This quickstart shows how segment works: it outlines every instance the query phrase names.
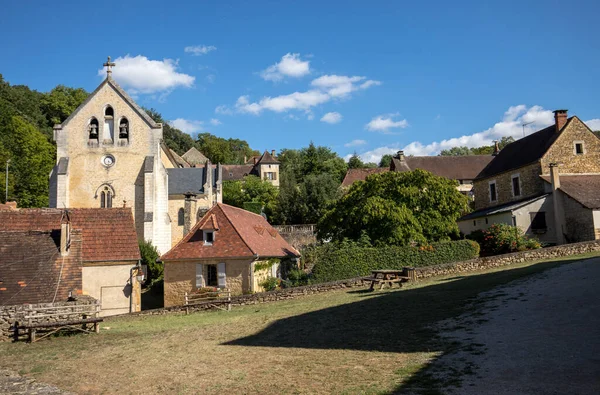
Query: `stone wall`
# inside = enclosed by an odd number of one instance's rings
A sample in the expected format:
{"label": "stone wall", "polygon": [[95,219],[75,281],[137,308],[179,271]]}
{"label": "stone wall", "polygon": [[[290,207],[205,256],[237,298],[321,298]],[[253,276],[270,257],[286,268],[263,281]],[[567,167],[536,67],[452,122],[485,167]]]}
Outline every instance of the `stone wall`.
{"label": "stone wall", "polygon": [[[0,342],[15,340],[15,326],[19,323],[24,322],[24,317],[30,313],[30,306],[33,310],[32,314],[36,313],[35,309],[39,308],[56,307],[56,310],[51,309],[42,311],[46,314],[61,313],[61,308],[73,306],[86,305],[96,303],[95,299],[90,297],[80,296],[77,301],[65,302],[47,303],[33,304],[29,305],[25,304],[20,305],[4,306],[0,307]],[[47,317],[37,320],[32,320],[32,323],[52,321],[56,322],[63,321],[69,317],[66,316],[56,316],[52,317]],[[24,339],[25,333],[23,330],[19,330],[17,333],[17,339]]]}
{"label": "stone wall", "polygon": [[277,225],[273,226],[284,239],[291,245],[296,249],[300,249],[305,246],[317,243],[316,234],[316,226],[313,224],[305,224],[303,225]]}
{"label": "stone wall", "polygon": [[593,211],[584,207],[578,202],[562,192],[562,200],[565,219],[564,221],[566,229],[565,231],[568,241],[573,242],[577,242],[594,240],[596,238],[593,215]]}

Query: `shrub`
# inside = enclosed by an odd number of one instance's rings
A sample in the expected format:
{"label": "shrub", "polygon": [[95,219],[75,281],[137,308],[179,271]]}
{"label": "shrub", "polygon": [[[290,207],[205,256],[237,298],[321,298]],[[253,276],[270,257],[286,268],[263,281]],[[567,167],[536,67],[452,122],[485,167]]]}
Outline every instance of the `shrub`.
{"label": "shrub", "polygon": [[287,278],[284,284],[286,288],[290,287],[294,287],[308,285],[310,282],[309,275],[302,270],[295,268],[290,270],[287,274]]}
{"label": "shrub", "polygon": [[487,229],[475,231],[466,237],[477,242],[481,245],[481,252],[483,256],[488,256],[532,249],[541,248],[541,245],[537,239],[527,237],[521,228],[505,224],[494,224]]}
{"label": "shrub", "polygon": [[434,265],[476,258],[479,253],[479,246],[476,242],[469,240],[462,240],[458,241],[442,242],[423,246],[407,246],[403,247],[393,246],[375,248],[361,246],[353,242],[331,243],[317,247],[313,254],[314,266],[312,273],[312,279],[316,282],[323,282],[347,279],[371,274],[371,270],[384,269],[401,269],[405,267],[417,267]]}
{"label": "shrub", "polygon": [[278,279],[274,277],[268,277],[259,284],[259,285],[265,289],[265,291],[272,291],[276,289],[278,287],[279,283],[279,279]]}
{"label": "shrub", "polygon": [[151,286],[154,282],[161,281],[163,275],[164,267],[163,263],[158,263],[157,260],[159,258],[159,254],[155,246],[153,246],[151,242],[147,241],[139,241],[139,246],[141,257],[141,261],[142,265],[147,265],[148,272],[147,275],[148,277],[146,283],[147,286]]}

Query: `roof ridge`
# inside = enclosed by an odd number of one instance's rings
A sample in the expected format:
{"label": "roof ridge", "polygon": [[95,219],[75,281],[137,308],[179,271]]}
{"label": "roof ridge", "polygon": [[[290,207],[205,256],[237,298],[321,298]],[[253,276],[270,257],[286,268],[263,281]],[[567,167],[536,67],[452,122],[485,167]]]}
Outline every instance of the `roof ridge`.
{"label": "roof ridge", "polygon": [[[237,228],[234,223],[221,206],[225,204],[221,203],[217,203],[217,205],[216,205],[222,212],[230,223],[231,223],[233,228],[243,242],[254,255],[258,255],[255,250],[253,250],[243,237]],[[225,205],[229,207],[238,208],[233,206]],[[264,219],[261,215],[260,217]],[[244,210],[242,211],[246,211],[248,210]]]}

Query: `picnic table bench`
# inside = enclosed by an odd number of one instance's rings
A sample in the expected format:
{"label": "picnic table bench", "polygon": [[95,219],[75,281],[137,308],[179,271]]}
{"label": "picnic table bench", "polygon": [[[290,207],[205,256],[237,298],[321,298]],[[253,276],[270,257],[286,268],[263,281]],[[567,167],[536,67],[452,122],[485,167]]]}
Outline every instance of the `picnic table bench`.
{"label": "picnic table bench", "polygon": [[[64,329],[68,329],[88,333],[99,333],[99,323],[103,321],[103,318],[99,317],[100,307],[99,302],[89,304],[71,305],[40,307],[34,307],[29,305],[24,317],[25,321],[19,328],[27,330],[30,342],[33,343]],[[43,335],[39,337],[36,336],[38,332],[43,332]],[[93,328],[88,328],[89,324]]]}
{"label": "picnic table bench", "polygon": [[[229,289],[217,289],[215,290],[203,291],[192,293],[185,293],[185,298],[186,314],[189,314],[189,310],[186,306],[203,305],[207,305],[211,307],[215,307],[222,310],[231,311],[231,293]],[[221,307],[225,304],[225,308]]]}
{"label": "picnic table bench", "polygon": [[372,276],[363,277],[363,281],[371,282],[369,290],[373,291],[376,284],[380,284],[380,291],[387,283],[390,288],[396,283],[400,288],[402,283],[411,280],[415,280],[413,268],[403,268],[402,270],[394,269],[372,270]]}

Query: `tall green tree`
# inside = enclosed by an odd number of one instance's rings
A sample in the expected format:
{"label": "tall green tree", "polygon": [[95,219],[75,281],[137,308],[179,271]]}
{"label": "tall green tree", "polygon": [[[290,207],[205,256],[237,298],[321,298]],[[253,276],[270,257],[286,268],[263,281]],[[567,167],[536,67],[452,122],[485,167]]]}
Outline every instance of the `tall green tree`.
{"label": "tall green tree", "polygon": [[223,184],[223,202],[237,207],[244,208],[244,203],[251,202],[255,202],[261,204],[266,215],[270,219],[276,211],[278,190],[268,181],[262,180],[258,177],[250,174],[240,181],[225,181]]}
{"label": "tall green tree", "polygon": [[48,121],[51,125],[55,124],[59,124],[63,121],[83,103],[88,96],[88,94],[83,88],[73,88],[62,85],[58,85],[42,97],[41,101],[41,105]]}
{"label": "tall green tree", "polygon": [[363,182],[354,183],[342,197],[333,203],[318,223],[318,236],[322,239],[342,240],[346,238],[358,241],[363,231],[376,244],[406,245],[414,242],[418,243],[448,240],[459,236],[456,219],[468,209],[468,199],[456,190],[456,181],[436,176],[429,172],[418,169],[410,172],[388,172],[370,176]]}
{"label": "tall green tree", "polygon": [[383,168],[389,168],[391,164],[392,160],[392,155],[388,154],[384,155],[383,155],[379,163],[378,167]]}

